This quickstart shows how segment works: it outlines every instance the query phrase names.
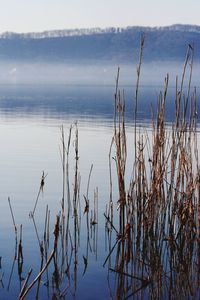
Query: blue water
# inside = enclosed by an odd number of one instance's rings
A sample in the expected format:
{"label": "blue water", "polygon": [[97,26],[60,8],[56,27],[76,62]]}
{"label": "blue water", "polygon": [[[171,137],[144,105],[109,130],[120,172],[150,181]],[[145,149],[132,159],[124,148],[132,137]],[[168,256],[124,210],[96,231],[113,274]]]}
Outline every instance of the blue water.
{"label": "blue water", "polygon": [[[80,244],[78,248],[77,285],[75,289],[75,276],[72,262],[69,277],[65,277],[61,284],[61,292],[66,290],[66,299],[110,299],[110,290],[108,280],[108,269],[103,264],[108,254],[108,247],[105,242],[105,220],[103,214],[109,199],[110,186],[109,181],[109,165],[108,156],[113,133],[113,109],[115,86],[86,86],[42,85],[38,86],[28,85],[1,85],[0,90],[0,184],[0,253],[1,259],[0,280],[0,299],[17,299],[20,289],[20,280],[17,267],[17,259],[14,263],[13,273],[11,272],[15,253],[15,238],[12,221],[7,199],[10,197],[18,230],[23,223],[23,259],[22,278],[26,277],[28,270],[32,267],[33,271],[30,281],[38,274],[40,267],[40,256],[38,244],[32,221],[28,215],[33,209],[40,183],[42,172],[46,175],[44,190],[39,199],[36,212],[36,219],[39,237],[42,237],[44,228],[44,218],[47,204],[51,212],[50,231],[51,239],[56,214],[60,211],[62,195],[62,168],[60,155],[61,139],[61,128],[63,124],[67,141],[70,125],[77,122],[79,133],[79,170],[81,175],[80,196],[81,208],[80,206],[81,226]],[[98,186],[98,226],[96,226],[96,241],[90,237],[92,246],[88,253],[88,265],[84,275],[84,261],[83,256],[87,256],[86,229],[86,217],[83,213],[84,207],[84,194],[86,196],[89,171],[93,163],[93,168],[89,190],[89,197],[93,208],[94,191]],[[139,94],[138,111],[138,122],[148,129],[152,119],[151,103],[155,109],[161,87],[143,87]],[[124,90],[126,107],[127,135],[129,146],[128,157],[132,158],[133,132],[133,124],[135,93],[135,88],[131,86],[119,87]],[[174,89],[170,88],[166,108],[166,120],[171,121],[174,117]],[[49,294],[45,283],[46,277],[43,275],[38,299],[52,299],[53,292],[52,283],[50,283]],[[70,188],[73,189],[75,157],[74,148],[74,131],[73,129],[72,144],[70,155]],[[35,299],[36,287],[34,287],[28,295],[27,299]],[[113,205],[117,206],[117,190],[115,184],[113,194],[115,201]],[[127,169],[127,179],[131,176],[131,165]],[[113,166],[113,180],[116,185],[116,176]],[[112,289],[115,285],[113,280],[110,284]],[[55,295],[59,295],[58,291],[54,289]],[[69,221],[73,223],[73,217],[71,216]]]}
{"label": "blue water", "polygon": [[[111,86],[67,85],[60,85],[4,85],[0,86],[0,114],[1,118],[10,118],[15,119],[30,118],[37,121],[55,120],[61,122],[66,122],[66,120],[73,119],[91,121],[103,123],[103,121],[107,123],[113,120],[113,111],[115,87]],[[137,116],[140,121],[151,121],[152,117],[152,108],[155,115],[159,95],[163,88],[162,86],[142,86],[139,91],[138,104],[138,111]],[[124,92],[126,120],[128,122],[132,122],[134,117],[135,93],[135,86],[120,86],[121,96]],[[175,88],[170,86],[168,93],[165,112],[167,120],[174,120],[174,108]]]}

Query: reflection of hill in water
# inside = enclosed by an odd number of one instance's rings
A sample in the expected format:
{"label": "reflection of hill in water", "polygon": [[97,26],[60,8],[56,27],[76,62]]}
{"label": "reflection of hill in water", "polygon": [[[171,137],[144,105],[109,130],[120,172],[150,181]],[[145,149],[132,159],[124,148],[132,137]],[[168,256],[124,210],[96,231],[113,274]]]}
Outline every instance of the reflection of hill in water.
{"label": "reflection of hill in water", "polygon": [[[0,109],[2,117],[5,114],[11,117],[21,116],[27,117],[44,118],[57,119],[67,118],[72,115],[74,119],[91,118],[106,119],[110,122],[113,118],[114,91],[114,87],[97,86],[93,87],[85,86],[25,86],[2,86],[0,92]],[[151,105],[154,109],[154,113],[156,114],[155,108],[157,104],[157,99],[161,88],[157,87],[141,87],[139,98],[138,113],[138,119],[141,121],[151,121],[152,116]],[[127,122],[132,122],[133,118],[134,92],[134,87],[126,87],[125,92],[125,102],[126,106],[125,111]],[[168,97],[166,103],[166,109],[165,113],[166,117],[166,121],[174,120],[174,88],[170,88],[168,92]]]}

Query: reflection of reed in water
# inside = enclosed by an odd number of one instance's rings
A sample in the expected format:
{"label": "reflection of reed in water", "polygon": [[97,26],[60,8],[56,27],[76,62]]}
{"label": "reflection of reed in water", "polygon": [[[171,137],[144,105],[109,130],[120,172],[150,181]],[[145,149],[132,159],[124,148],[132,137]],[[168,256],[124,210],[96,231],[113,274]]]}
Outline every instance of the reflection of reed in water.
{"label": "reflection of reed in water", "polygon": [[[63,126],[61,129],[61,143],[62,183],[62,189],[61,210],[56,217],[53,232],[54,237],[53,242],[50,235],[51,229],[50,210],[48,206],[46,208],[43,233],[41,235],[41,229],[37,225],[37,208],[39,204],[39,199],[43,193],[46,175],[42,173],[39,190],[33,210],[30,215],[38,243],[40,256],[41,259],[39,273],[34,277],[30,283],[32,272],[31,268],[24,279],[22,276],[23,257],[22,248],[22,225],[20,228],[20,239],[18,244],[17,237],[17,229],[11,204],[9,199],[9,203],[16,239],[16,248],[8,288],[9,289],[11,282],[14,269],[14,265],[16,260],[18,261],[18,271],[20,283],[20,290],[19,299],[25,299],[26,295],[31,292],[36,294],[36,299],[40,299],[40,291],[41,285],[46,287],[48,297],[52,296],[56,299],[64,298],[69,293],[75,296],[77,287],[78,273],[78,262],[79,258],[78,251],[80,244],[81,208],[80,203],[80,185],[79,162],[78,131],[77,124],[70,127],[68,141],[66,146]],[[97,256],[97,240],[98,236],[97,232],[98,216],[98,188],[94,192],[94,201],[90,204],[89,197],[89,187],[93,164],[90,170],[88,181],[86,196],[84,196],[87,206],[86,216],[87,232],[87,248],[86,255],[81,263],[83,267],[83,276],[87,271],[89,256],[89,252],[93,253]],[[75,159],[75,163],[72,180],[73,184],[70,184],[71,171],[69,169],[69,158],[72,145],[74,147]],[[36,286],[35,290],[32,289]]]}
{"label": "reflection of reed in water", "polygon": [[[153,299],[184,299],[193,298],[198,299],[200,295],[199,288],[199,276],[200,264],[199,260],[200,212],[200,172],[198,154],[198,145],[196,125],[196,89],[191,93],[191,80],[193,56],[193,49],[189,46],[186,57],[179,91],[178,87],[178,78],[176,84],[175,107],[176,119],[170,130],[166,127],[164,119],[165,111],[165,105],[168,87],[168,74],[165,80],[164,91],[159,94],[156,120],[152,117],[152,131],[150,137],[144,130],[143,134],[138,126],[135,132],[136,145],[134,149],[134,164],[130,186],[126,194],[124,177],[126,158],[126,137],[124,121],[124,102],[118,87],[118,78],[117,81],[114,126],[114,136],[111,148],[115,147],[115,161],[117,172],[119,196],[118,205],[118,226],[113,223],[113,202],[111,198],[105,215],[108,235],[112,235],[116,231],[116,242],[109,236],[110,246],[110,251],[104,263],[108,262],[110,285],[112,285],[113,272],[115,276],[115,286],[110,289],[113,297],[119,299],[138,298],[142,299],[146,297]],[[188,83],[186,92],[184,92],[186,69],[189,69]]]}

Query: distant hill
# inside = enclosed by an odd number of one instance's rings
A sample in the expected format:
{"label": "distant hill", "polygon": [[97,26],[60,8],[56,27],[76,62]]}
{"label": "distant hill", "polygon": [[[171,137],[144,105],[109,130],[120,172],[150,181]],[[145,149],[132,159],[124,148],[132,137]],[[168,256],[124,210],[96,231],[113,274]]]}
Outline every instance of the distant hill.
{"label": "distant hill", "polygon": [[101,28],[47,31],[40,33],[32,33],[20,34],[9,32],[4,33],[0,35],[0,60],[21,60],[61,62],[64,61],[82,61],[108,60],[115,63],[124,62],[132,62],[138,58],[139,44],[141,33],[145,33],[146,37],[144,55],[144,61],[166,60],[175,61],[184,59],[185,52],[188,44],[194,45],[196,59],[200,59],[200,26],[186,25],[181,25],[180,24],[164,27],[135,27],[99,29]]}

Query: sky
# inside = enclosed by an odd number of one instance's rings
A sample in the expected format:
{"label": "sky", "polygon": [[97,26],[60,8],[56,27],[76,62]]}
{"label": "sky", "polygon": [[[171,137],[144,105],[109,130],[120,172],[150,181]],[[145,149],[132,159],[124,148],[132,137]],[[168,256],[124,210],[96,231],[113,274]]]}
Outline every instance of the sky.
{"label": "sky", "polygon": [[0,32],[10,31],[19,32],[25,32],[40,31],[58,29],[80,28],[107,27],[122,27],[139,25],[150,26],[164,26],[178,23],[185,24],[193,24],[200,25],[200,0],[0,0]]}

